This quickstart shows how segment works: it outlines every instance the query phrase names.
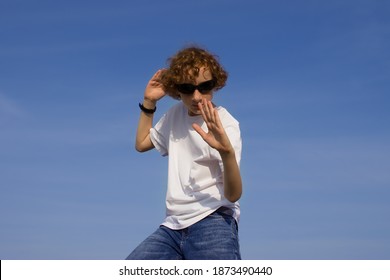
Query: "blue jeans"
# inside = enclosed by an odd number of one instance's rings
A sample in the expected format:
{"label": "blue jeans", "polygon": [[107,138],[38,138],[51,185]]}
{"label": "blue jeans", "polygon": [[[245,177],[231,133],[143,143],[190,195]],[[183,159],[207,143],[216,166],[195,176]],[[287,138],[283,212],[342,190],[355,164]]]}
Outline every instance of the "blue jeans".
{"label": "blue jeans", "polygon": [[194,260],[217,259],[222,260],[241,259],[238,238],[238,229],[236,221],[232,216],[221,213],[218,210],[202,220],[184,229],[178,230],[174,230],[161,226],[138,246],[134,250],[127,258],[127,260]]}

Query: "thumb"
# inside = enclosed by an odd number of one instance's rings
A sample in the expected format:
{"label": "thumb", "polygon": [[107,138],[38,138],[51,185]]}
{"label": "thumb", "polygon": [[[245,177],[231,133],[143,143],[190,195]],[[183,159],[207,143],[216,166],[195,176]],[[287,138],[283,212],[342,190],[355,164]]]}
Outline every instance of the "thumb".
{"label": "thumb", "polygon": [[194,123],[193,125],[192,123],[192,126],[197,133],[198,133],[204,140],[207,134],[198,124]]}

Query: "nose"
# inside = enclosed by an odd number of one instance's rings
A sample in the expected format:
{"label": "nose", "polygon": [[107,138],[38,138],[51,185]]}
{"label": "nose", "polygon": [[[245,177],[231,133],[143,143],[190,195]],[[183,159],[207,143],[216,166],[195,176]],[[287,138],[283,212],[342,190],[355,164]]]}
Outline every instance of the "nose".
{"label": "nose", "polygon": [[193,94],[193,100],[197,101],[201,101],[202,97],[202,94],[197,90],[199,89],[195,89],[194,93]]}

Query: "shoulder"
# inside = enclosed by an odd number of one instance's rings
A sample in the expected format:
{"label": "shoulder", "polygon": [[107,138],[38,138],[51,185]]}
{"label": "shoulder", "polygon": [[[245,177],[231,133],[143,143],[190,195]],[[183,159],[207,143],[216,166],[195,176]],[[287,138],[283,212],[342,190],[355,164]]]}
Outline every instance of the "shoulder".
{"label": "shoulder", "polygon": [[179,102],[171,107],[164,113],[163,114],[160,119],[159,122],[165,122],[170,121],[176,119],[180,117],[179,115],[182,114],[183,110],[182,102]]}
{"label": "shoulder", "polygon": [[168,110],[164,115],[165,116],[171,116],[176,117],[184,112],[185,110],[184,106],[182,102],[178,102],[178,103],[174,105],[170,108]]}
{"label": "shoulder", "polygon": [[216,109],[217,110],[222,123],[222,124],[227,125],[232,125],[239,126],[239,124],[238,120],[229,113],[227,109],[221,106],[217,106]]}

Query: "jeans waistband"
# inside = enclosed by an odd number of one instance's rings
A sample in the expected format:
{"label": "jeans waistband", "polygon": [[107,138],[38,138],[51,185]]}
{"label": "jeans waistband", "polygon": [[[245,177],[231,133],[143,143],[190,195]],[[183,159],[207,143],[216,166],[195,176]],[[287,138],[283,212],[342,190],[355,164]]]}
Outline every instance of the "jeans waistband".
{"label": "jeans waistband", "polygon": [[225,206],[222,206],[218,208],[215,212],[222,214],[232,216],[233,218],[234,210],[230,208]]}

